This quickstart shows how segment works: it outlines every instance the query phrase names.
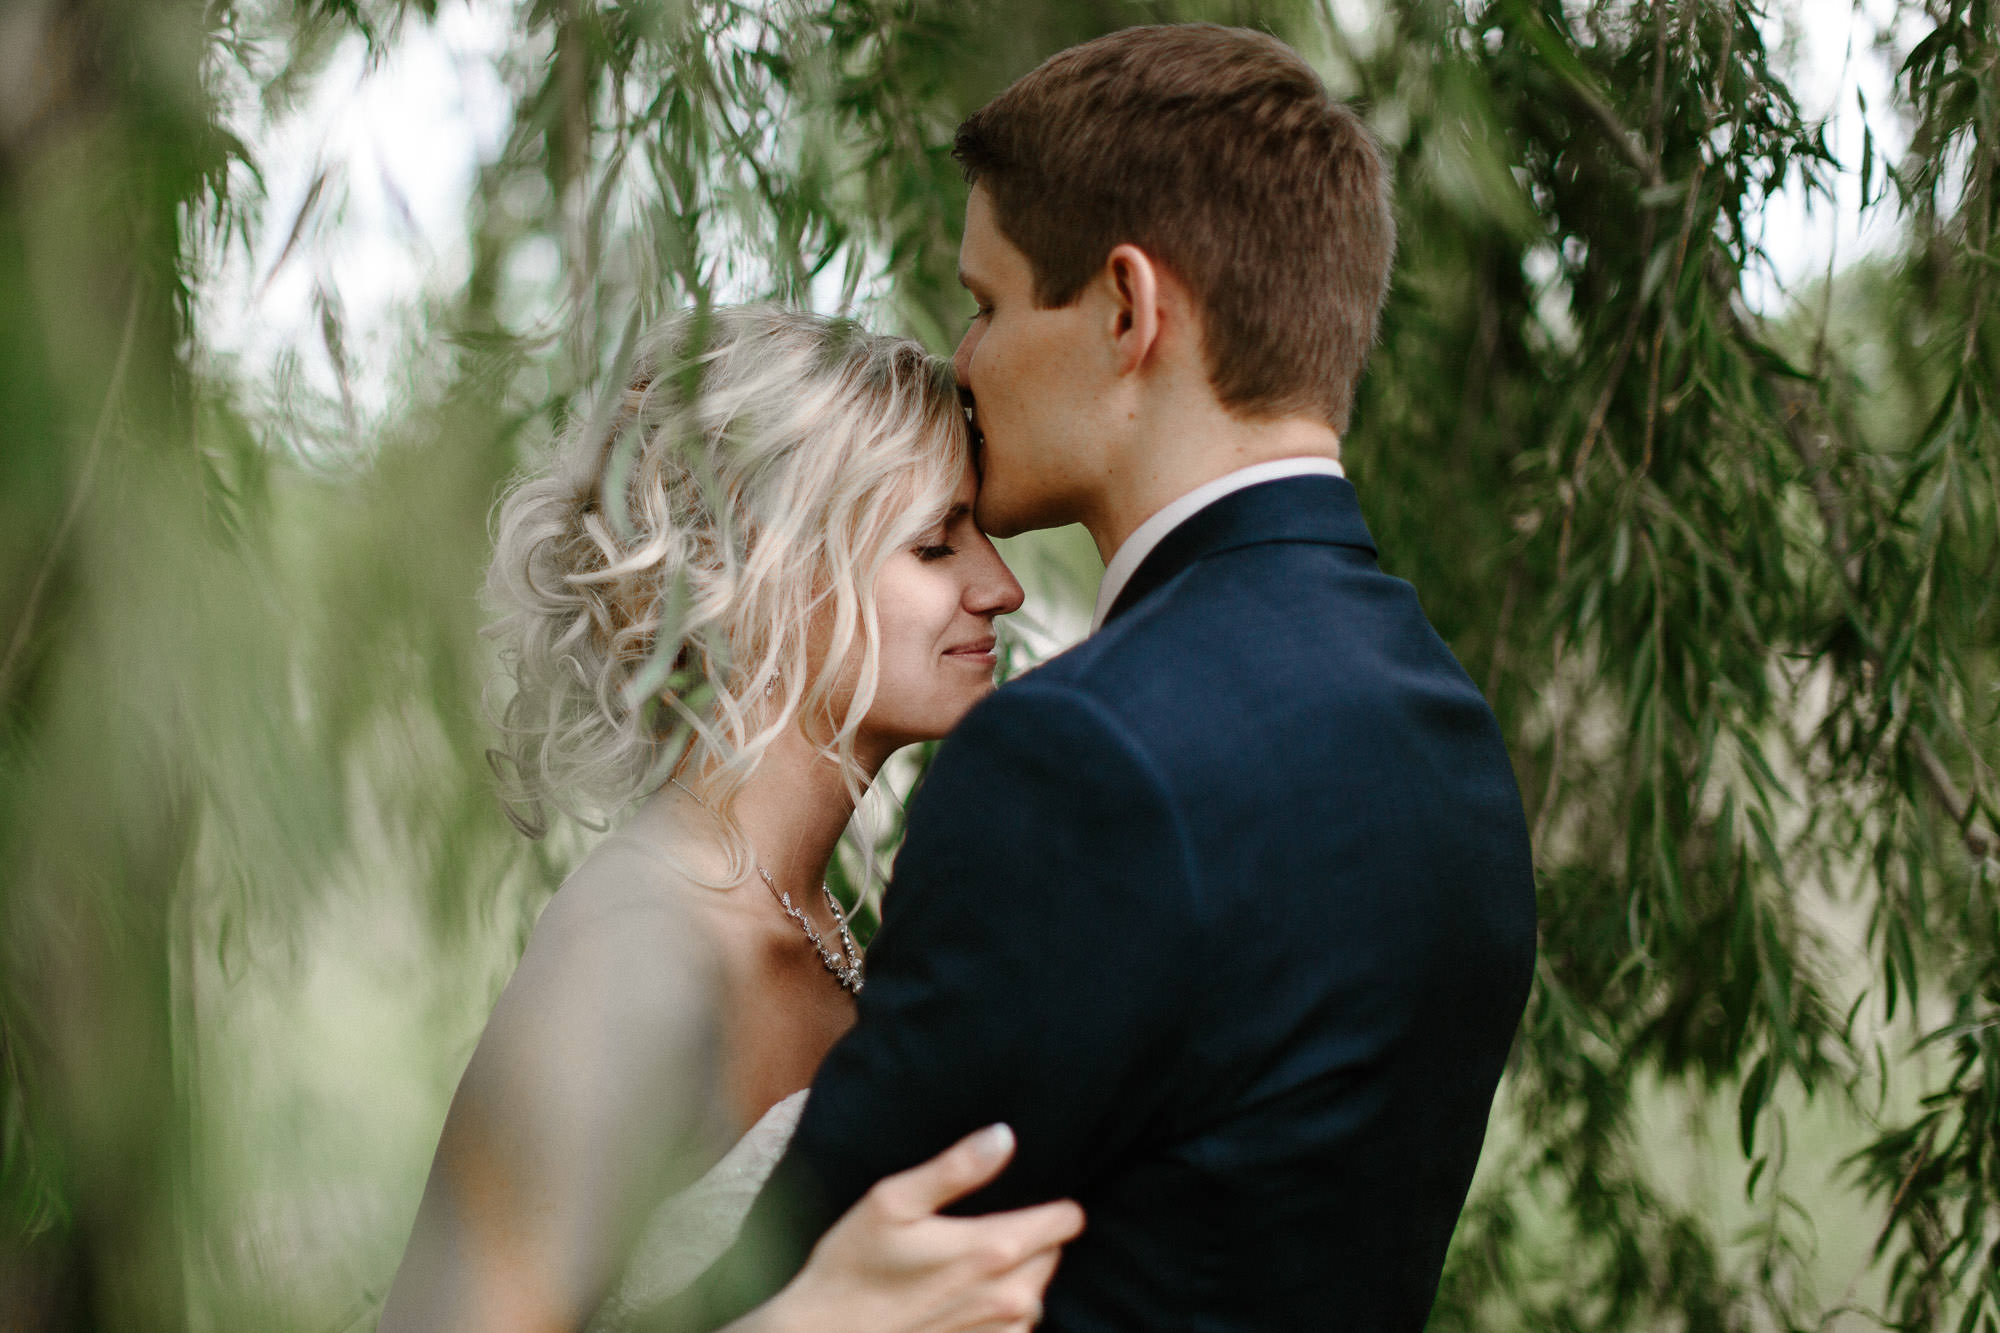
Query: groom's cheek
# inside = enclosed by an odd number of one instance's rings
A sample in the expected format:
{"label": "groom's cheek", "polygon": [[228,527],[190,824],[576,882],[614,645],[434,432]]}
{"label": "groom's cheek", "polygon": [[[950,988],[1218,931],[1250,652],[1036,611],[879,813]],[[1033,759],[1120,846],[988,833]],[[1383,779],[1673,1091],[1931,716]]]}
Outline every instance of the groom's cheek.
{"label": "groom's cheek", "polygon": [[1004,538],[1017,535],[1023,528],[1017,517],[1006,509],[998,487],[990,489],[982,482],[981,496],[975,507],[975,520],[982,531],[993,537]]}

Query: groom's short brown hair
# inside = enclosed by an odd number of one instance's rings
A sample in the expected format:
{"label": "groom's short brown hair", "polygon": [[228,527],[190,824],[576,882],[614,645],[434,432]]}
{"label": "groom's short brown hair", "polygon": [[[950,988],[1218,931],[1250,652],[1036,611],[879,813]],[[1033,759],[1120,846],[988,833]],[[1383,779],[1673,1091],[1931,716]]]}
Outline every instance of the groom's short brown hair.
{"label": "groom's short brown hair", "polygon": [[961,125],[953,150],[969,181],[987,188],[1000,230],[1031,261],[1037,305],[1056,308],[1074,301],[1117,244],[1134,243],[1188,286],[1203,312],[1208,378],[1223,404],[1251,416],[1318,415],[1343,432],[1387,288],[1395,234],[1384,165],[1373,139],[1351,110],[1331,98],[1310,66],[1292,49],[1266,33],[1207,24],[1129,28],[1060,52],[1008,88]]}

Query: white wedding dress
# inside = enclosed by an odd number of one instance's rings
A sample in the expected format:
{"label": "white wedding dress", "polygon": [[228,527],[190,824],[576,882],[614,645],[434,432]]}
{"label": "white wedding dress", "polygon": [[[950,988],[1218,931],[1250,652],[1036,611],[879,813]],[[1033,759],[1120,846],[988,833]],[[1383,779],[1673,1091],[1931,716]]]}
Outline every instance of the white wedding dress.
{"label": "white wedding dress", "polygon": [[808,1091],[801,1090],[773,1105],[707,1173],[662,1203],[645,1225],[620,1283],[588,1326],[592,1333],[613,1333],[633,1326],[687,1288],[734,1243],[757,1196],[789,1144],[805,1105]]}

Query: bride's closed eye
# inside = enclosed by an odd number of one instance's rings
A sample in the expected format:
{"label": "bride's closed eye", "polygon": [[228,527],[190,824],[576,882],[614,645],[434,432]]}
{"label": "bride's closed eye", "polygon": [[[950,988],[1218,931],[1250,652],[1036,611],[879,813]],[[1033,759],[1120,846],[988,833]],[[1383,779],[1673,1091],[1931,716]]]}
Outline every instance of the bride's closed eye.
{"label": "bride's closed eye", "polygon": [[940,542],[941,543],[920,545],[912,549],[921,561],[928,563],[948,558],[957,554],[958,548],[952,545]]}

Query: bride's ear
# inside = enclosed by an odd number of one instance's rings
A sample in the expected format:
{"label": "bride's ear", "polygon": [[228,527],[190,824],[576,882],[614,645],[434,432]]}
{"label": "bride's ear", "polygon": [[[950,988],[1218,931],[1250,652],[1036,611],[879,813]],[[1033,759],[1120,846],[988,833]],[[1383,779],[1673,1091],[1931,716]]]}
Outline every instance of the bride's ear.
{"label": "bride's ear", "polygon": [[1155,349],[1160,331],[1161,275],[1151,258],[1138,246],[1127,243],[1115,246],[1107,258],[1104,273],[1112,298],[1111,309],[1115,369],[1120,376],[1138,372]]}

